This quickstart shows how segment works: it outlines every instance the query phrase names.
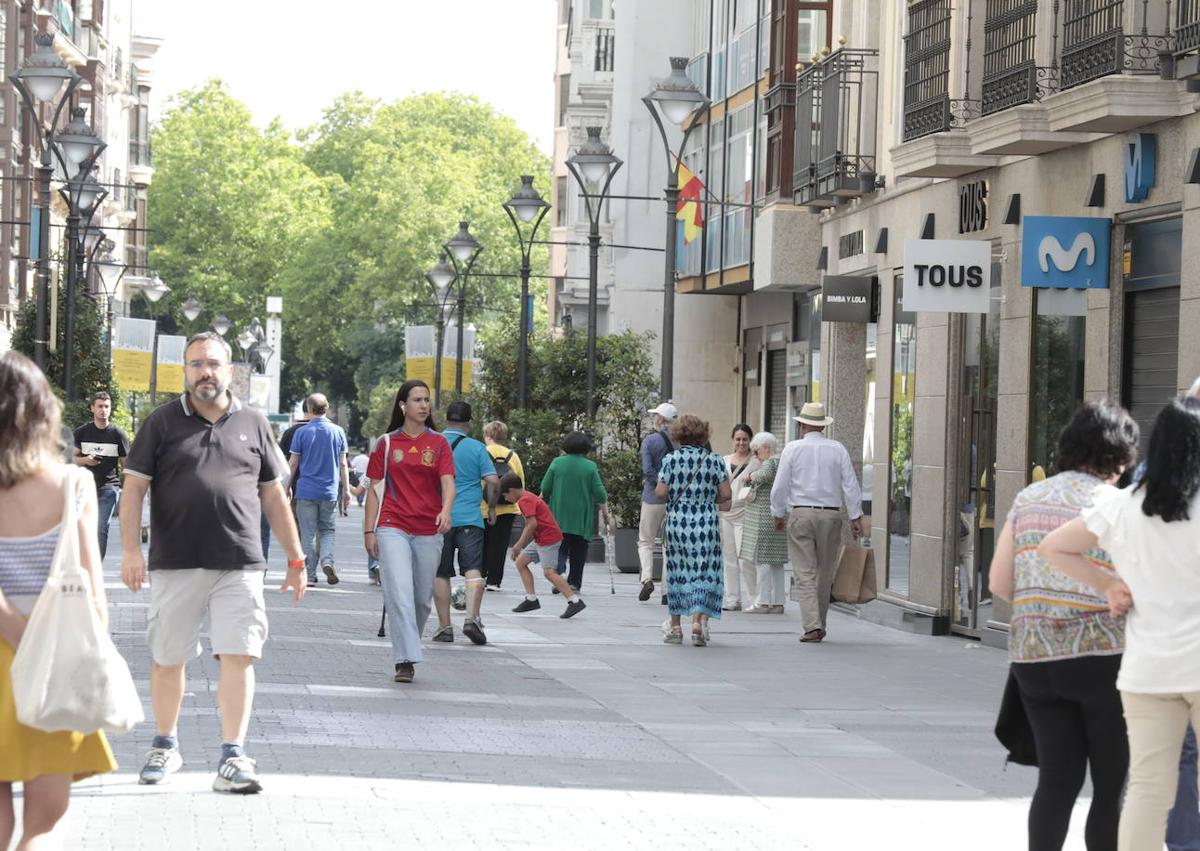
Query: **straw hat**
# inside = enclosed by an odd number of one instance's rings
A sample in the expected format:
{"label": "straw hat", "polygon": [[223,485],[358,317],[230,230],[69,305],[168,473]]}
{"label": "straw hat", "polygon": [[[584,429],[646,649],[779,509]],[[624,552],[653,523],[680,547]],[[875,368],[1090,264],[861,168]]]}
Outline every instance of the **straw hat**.
{"label": "straw hat", "polygon": [[799,415],[793,418],[799,423],[816,427],[824,427],[830,425],[833,421],[832,417],[826,415],[825,406],[820,402],[808,402],[804,404]]}

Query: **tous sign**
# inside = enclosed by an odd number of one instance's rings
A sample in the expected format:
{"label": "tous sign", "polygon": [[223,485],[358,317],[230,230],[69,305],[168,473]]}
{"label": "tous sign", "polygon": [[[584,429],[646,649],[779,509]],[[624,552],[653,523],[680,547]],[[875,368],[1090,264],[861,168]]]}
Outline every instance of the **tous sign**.
{"label": "tous sign", "polygon": [[905,284],[903,288],[903,307],[905,311],[934,312],[987,313],[989,308],[991,293],[991,244],[985,241],[949,240],[911,240],[905,242]]}

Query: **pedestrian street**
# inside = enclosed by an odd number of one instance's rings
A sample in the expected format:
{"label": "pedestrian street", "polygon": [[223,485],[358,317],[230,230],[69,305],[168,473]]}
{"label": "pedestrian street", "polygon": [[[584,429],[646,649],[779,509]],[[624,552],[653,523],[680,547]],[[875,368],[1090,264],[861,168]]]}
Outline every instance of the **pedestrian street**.
{"label": "pedestrian street", "polygon": [[[662,644],[663,606],[637,602],[637,576],[617,575],[613,596],[604,564],[589,564],[582,591],[588,609],[572,620],[560,620],[561,601],[538,579],[543,609],[520,616],[509,611],[521,598],[511,563],[501,593],[487,593],[482,616],[490,643],[473,647],[459,632],[462,615],[455,612],[456,641],[432,645],[412,684],[394,684],[390,644],[379,637],[381,589],[368,584],[360,537],[361,509],[354,505],[338,523],[336,588],[323,582],[296,607],[278,591],[283,555],[273,546],[268,591],[271,633],[262,663],[246,752],[257,760],[265,792],[254,797],[219,795],[209,791],[221,741],[214,697],[218,665],[206,655],[191,664],[179,733],[184,767],[161,787],[138,786],[136,774],[154,732],[149,720],[129,736],[111,738],[120,770],[77,785],[60,833],[65,848],[112,849],[631,848],[802,849],[1022,847],[1033,769],[1009,766],[991,733],[1007,661],[1004,653],[963,639],[911,636],[834,612],[826,643],[799,645],[801,625],[793,603],[785,616],[728,613],[713,625],[710,647]],[[115,539],[105,566],[116,642],[129,661],[150,715],[145,624],[149,594],[132,595],[120,584]],[[1080,799],[1067,848],[1080,848],[1085,799]],[[943,824],[944,845],[930,846],[927,825]]]}

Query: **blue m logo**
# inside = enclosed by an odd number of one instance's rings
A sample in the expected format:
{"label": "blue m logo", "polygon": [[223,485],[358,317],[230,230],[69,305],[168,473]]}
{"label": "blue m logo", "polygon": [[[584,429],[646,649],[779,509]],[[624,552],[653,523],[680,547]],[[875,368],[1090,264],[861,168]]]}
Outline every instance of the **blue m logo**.
{"label": "blue m logo", "polygon": [[1102,218],[1025,216],[1023,220],[1021,255],[1021,285],[1028,287],[1059,288],[1108,288],[1111,220]]}
{"label": "blue m logo", "polygon": [[1151,133],[1137,133],[1133,142],[1126,145],[1125,160],[1125,202],[1142,202],[1146,199],[1155,182],[1156,168],[1157,136]]}

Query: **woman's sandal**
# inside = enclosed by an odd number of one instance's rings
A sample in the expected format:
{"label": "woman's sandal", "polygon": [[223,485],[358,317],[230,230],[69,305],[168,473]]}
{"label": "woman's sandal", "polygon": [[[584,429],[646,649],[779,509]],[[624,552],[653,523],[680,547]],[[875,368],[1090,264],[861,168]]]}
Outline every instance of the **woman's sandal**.
{"label": "woman's sandal", "polygon": [[694,625],[692,631],[692,642],[694,646],[706,646],[708,639],[707,630],[701,625]]}
{"label": "woman's sandal", "polygon": [[664,636],[664,643],[671,644],[682,644],[682,631],[681,627],[674,627],[665,631]]}

